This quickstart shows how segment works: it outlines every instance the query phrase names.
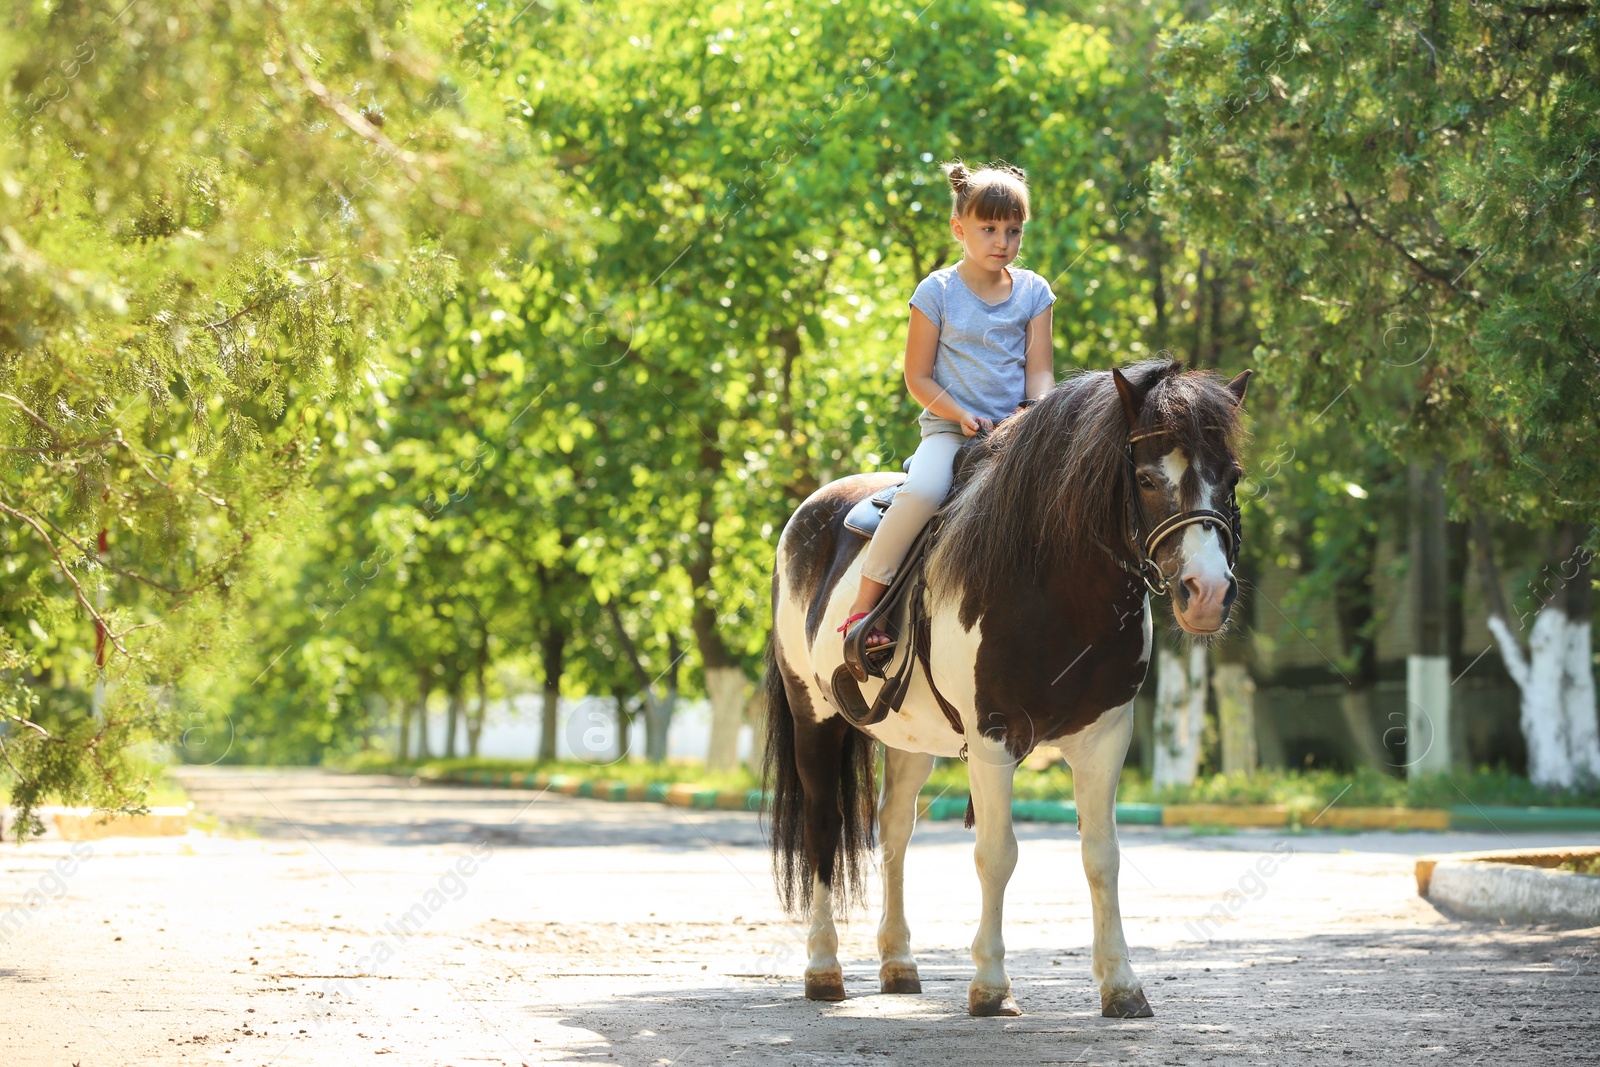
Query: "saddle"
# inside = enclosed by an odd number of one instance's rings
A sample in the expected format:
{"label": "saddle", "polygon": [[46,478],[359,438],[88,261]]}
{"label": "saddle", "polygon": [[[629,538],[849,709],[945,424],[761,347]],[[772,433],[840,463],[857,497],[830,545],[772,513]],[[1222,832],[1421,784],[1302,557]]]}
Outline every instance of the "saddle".
{"label": "saddle", "polygon": [[[956,454],[951,489],[943,505],[914,540],[895,576],[876,606],[846,634],[843,663],[835,670],[832,680],[834,702],[847,719],[857,726],[873,726],[901,707],[909,688],[914,663],[920,660],[931,689],[948,722],[957,733],[964,733],[959,713],[939,692],[930,667],[931,630],[925,602],[925,565],[948,506],[968,478],[984,444],[981,436],[967,440]],[[856,503],[846,515],[845,526],[852,532],[869,540],[904,482],[889,485]],[[876,627],[896,639],[893,644],[869,651],[865,646],[866,636]],[[886,679],[876,699],[868,705],[859,687],[872,676]],[[898,668],[892,677],[887,672],[903,649]]]}
{"label": "saddle", "polygon": [[844,522],[847,529],[869,540],[876,531],[884,514],[903,485],[903,481],[886,486],[857,502],[846,515]]}
{"label": "saddle", "polygon": [[[869,540],[876,531],[884,514],[904,485],[903,480],[881,489],[856,503],[846,515],[844,523],[849,530]],[[978,457],[976,451],[982,438],[975,437],[965,442],[956,455],[953,466],[953,481],[947,500],[953,498],[958,490],[965,484]],[[909,470],[910,458],[905,462],[905,469]]]}

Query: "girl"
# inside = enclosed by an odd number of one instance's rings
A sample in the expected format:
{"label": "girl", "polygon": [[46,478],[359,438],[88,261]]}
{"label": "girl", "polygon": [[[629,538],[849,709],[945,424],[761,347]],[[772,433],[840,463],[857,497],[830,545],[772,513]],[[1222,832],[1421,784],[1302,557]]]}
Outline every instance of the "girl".
{"label": "girl", "polygon": [[[871,610],[892,580],[910,545],[950,490],[954,458],[964,439],[989,430],[995,423],[1054,386],[1051,304],[1056,300],[1046,280],[1029,270],[1009,267],[1018,254],[1024,226],[1030,212],[1024,171],[1001,163],[970,171],[960,161],[945,165],[953,196],[951,231],[965,252],[958,264],[934,272],[920,283],[912,297],[904,376],[909,393],[925,409],[920,416],[921,442],[911,462],[908,477],[886,512],[865,553],[857,598],[841,631],[847,631]],[[868,651],[893,644],[892,637],[875,629],[865,637]]]}

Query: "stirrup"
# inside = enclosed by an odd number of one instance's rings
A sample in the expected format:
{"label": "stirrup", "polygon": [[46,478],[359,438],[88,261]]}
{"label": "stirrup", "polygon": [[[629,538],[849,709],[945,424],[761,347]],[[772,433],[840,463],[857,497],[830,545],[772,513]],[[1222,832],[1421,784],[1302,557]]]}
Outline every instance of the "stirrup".
{"label": "stirrup", "polygon": [[891,640],[887,643],[868,648],[864,642],[883,613],[876,607],[870,611],[851,615],[839,630],[848,630],[844,639],[844,663],[858,682],[865,683],[870,676],[886,677],[886,670],[898,645],[898,640],[886,631],[881,631]]}

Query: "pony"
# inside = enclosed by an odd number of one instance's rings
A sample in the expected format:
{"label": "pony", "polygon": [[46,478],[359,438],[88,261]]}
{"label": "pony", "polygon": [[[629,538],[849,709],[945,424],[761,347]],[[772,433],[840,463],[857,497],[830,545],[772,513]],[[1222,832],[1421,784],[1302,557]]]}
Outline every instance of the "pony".
{"label": "pony", "polygon": [[[854,598],[864,540],[844,527],[851,506],[899,477],[888,473],[847,476],[819,488],[793,513],[778,541],[773,578],[773,624],[766,655],[767,742],[764,757],[768,831],[778,897],[790,914],[809,918],[804,995],[825,1002],[845,999],[834,912],[860,897],[876,831],[881,828],[883,908],[878,934],[882,993],[922,992],[904,909],[904,855],[917,819],[917,795],[939,757],[961,757],[970,769],[968,825],[976,828],[975,862],[982,895],[967,1008],[975,1017],[1020,1015],[1005,966],[1002,921],[1005,889],[1018,857],[1011,810],[1014,771],[1033,746],[1048,741],[1060,748],[1072,768],[1082,855],[1093,911],[1092,967],[1105,1017],[1153,1015],[1130,961],[1119,910],[1115,792],[1133,728],[1132,701],[1145,678],[1152,650],[1151,594],[1169,592],[1179,628],[1200,638],[1221,633],[1238,588],[1232,568],[1241,534],[1233,492],[1241,473],[1236,447],[1249,370],[1230,381],[1157,359],[1119,370],[1075,373],[975,444],[965,480],[946,501],[918,590],[929,620],[925,669],[912,675],[902,706],[881,721],[861,728],[845,717],[828,681],[844,658],[838,628]],[[881,795],[874,806],[874,741],[885,746]],[[900,640],[893,656],[914,655],[913,640]]]}

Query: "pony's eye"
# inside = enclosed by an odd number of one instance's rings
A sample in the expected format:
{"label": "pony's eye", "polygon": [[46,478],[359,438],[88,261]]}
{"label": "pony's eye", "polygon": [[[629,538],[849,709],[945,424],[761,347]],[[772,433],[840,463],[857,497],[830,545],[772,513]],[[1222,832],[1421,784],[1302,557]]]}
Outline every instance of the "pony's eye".
{"label": "pony's eye", "polygon": [[1156,484],[1148,475],[1141,473],[1138,477],[1138,484],[1142,489],[1151,490],[1156,489]]}

